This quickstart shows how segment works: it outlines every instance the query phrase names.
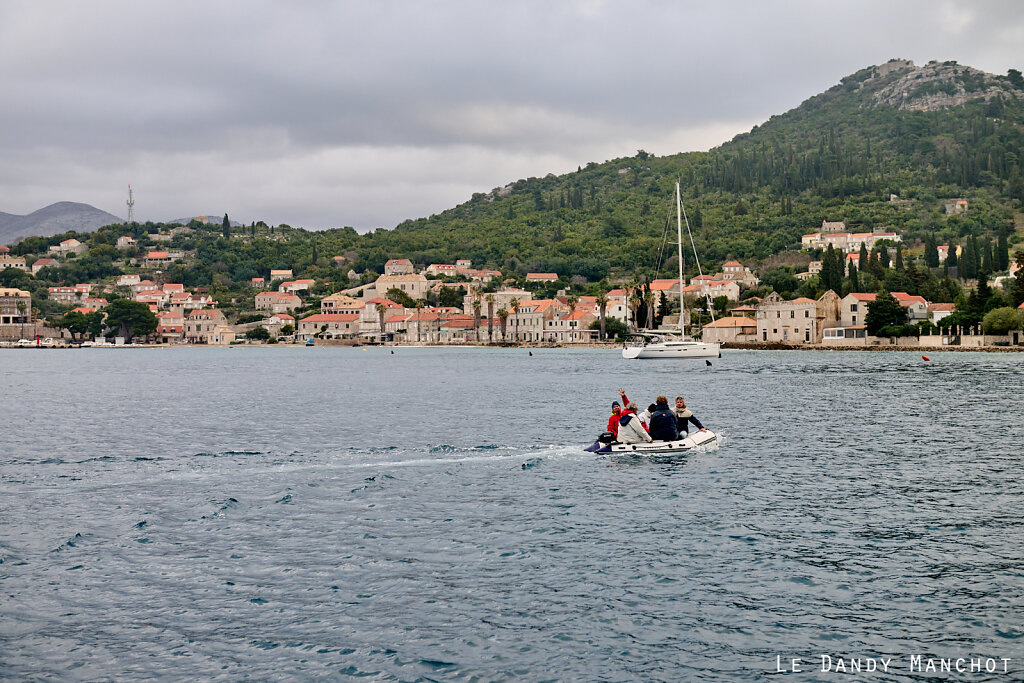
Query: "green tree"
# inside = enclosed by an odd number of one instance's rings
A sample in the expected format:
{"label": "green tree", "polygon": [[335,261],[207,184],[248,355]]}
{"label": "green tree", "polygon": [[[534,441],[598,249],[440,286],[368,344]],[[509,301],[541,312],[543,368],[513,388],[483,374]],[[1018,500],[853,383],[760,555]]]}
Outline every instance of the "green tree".
{"label": "green tree", "polygon": [[223,218],[222,225],[223,237],[226,239],[230,239],[231,235],[231,228],[229,219],[226,213]]}
{"label": "green tree", "polygon": [[375,307],[378,317],[380,332],[380,341],[383,342],[385,335],[385,318],[387,310],[387,306],[379,301]]}
{"label": "green tree", "polygon": [[384,297],[406,308],[416,308],[416,303],[408,293],[398,288],[389,288]]}
{"label": "green tree", "polygon": [[504,343],[506,339],[507,325],[507,320],[509,316],[509,312],[503,307],[496,311],[500,321],[500,327],[502,342]]}
{"label": "green tree", "polygon": [[472,306],[474,314],[474,321],[475,339],[478,344],[480,341],[480,326],[482,302],[477,294],[472,301]]}
{"label": "green tree", "polygon": [[983,329],[986,334],[999,335],[1005,334],[1010,331],[1022,329],[1022,323],[1024,323],[1024,318],[1021,311],[1010,307],[1000,307],[992,310],[985,314],[982,323]]}
{"label": "green tree", "polygon": [[245,335],[246,339],[266,341],[271,337],[270,332],[264,326],[257,326],[247,331]]}
{"label": "green tree", "polygon": [[281,327],[280,334],[283,336],[289,336],[294,334],[295,330],[294,326],[290,324],[286,324]]}
{"label": "green tree", "polygon": [[129,344],[135,335],[148,335],[155,331],[158,323],[158,319],[145,303],[123,299],[115,299],[106,308],[106,327],[120,331],[118,336],[123,336]]}
{"label": "green tree", "polygon": [[907,310],[887,291],[881,290],[874,301],[868,302],[867,306],[868,310],[864,320],[868,333],[875,336],[883,327],[904,325],[908,319]]}
{"label": "green tree", "polygon": [[83,335],[88,332],[88,321],[85,314],[75,309],[64,314],[58,323],[59,328],[68,330],[74,340],[78,339],[79,335]]}
{"label": "green tree", "polygon": [[488,343],[493,343],[493,326],[494,312],[495,298],[492,293],[488,293],[485,298],[488,310]]}
{"label": "green tree", "polygon": [[1024,89],[1024,79],[1020,70],[1014,69],[1008,69],[1007,76],[1008,79],[1013,86],[1019,89]]}
{"label": "green tree", "polygon": [[[624,338],[628,333],[628,328],[626,324],[614,317],[606,318],[604,338]],[[593,329],[600,330],[600,321],[596,320],[591,323],[589,329]]]}
{"label": "green tree", "polygon": [[939,265],[939,258],[936,240],[934,233],[930,233],[926,236],[925,243],[925,249],[924,256],[927,266],[931,268],[937,268]]}
{"label": "green tree", "polygon": [[601,340],[606,339],[606,313],[609,300],[607,296],[607,292],[601,291],[596,298],[596,304],[598,305],[599,313],[599,320],[597,321]]}

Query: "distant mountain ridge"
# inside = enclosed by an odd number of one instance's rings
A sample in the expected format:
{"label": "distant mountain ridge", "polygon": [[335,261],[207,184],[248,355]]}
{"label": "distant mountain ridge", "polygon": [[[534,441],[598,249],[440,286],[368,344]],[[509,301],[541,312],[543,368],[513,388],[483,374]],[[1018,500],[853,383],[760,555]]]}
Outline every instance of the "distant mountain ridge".
{"label": "distant mountain ridge", "polygon": [[92,232],[105,225],[124,222],[122,218],[83,203],[63,201],[55,203],[26,215],[19,215],[0,212],[0,244],[11,244],[21,238],[33,236],[50,236],[71,231],[81,232]]}

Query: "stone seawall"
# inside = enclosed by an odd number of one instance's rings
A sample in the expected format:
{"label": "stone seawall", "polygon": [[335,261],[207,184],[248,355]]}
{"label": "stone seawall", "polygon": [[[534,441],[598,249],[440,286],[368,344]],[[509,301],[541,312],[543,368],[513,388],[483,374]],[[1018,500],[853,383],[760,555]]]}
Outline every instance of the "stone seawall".
{"label": "stone seawall", "polygon": [[916,346],[912,347],[900,345],[843,346],[835,346],[816,344],[788,344],[777,342],[763,342],[749,343],[727,342],[722,344],[722,349],[771,350],[796,350],[853,351],[893,351],[916,352],[1005,352],[1009,353],[1024,352],[1024,345],[1012,346]]}

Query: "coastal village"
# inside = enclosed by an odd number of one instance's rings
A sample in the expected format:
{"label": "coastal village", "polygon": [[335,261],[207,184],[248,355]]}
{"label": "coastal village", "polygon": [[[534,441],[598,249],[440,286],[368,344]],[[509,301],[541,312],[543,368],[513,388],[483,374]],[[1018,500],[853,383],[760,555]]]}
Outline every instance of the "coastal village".
{"label": "coastal village", "polygon": [[[869,335],[865,318],[878,293],[825,291],[819,298],[747,295],[761,284],[757,274],[738,260],[725,261],[718,272],[694,276],[682,285],[678,277],[626,282],[599,295],[576,294],[560,273],[531,272],[520,278],[504,277],[501,271],[476,267],[468,260],[417,265],[405,258],[390,258],[374,281],[352,285],[360,276],[345,269],[346,256],[332,256],[338,272],[337,278],[300,278],[289,267],[274,268],[250,281],[251,298],[232,297],[233,320],[226,315],[209,289],[165,281],[164,272],[171,263],[188,263],[188,253],[158,246],[191,228],[179,226],[166,233],[149,233],[145,249],[129,234],[117,238],[116,249],[129,253],[120,276],[102,281],[48,287],[47,297],[66,314],[101,315],[114,297],[142,303],[157,317],[157,327],[143,336],[146,343],[224,346],[245,343],[291,343],[502,344],[567,345],[617,343],[607,329],[678,331],[680,294],[684,302],[681,325],[696,336],[728,346],[859,347],[885,346],[974,348],[1024,345],[1019,329],[986,335],[980,325],[943,326],[943,320],[957,311],[953,303],[934,303],[904,292],[891,292],[912,326],[927,322],[927,333],[886,338]],[[0,289],[0,344],[11,346],[124,343],[116,338],[87,339],[61,323],[61,316],[39,317],[28,291],[8,287]],[[842,254],[843,274],[865,266],[859,262],[866,252],[902,258],[901,236],[892,231],[850,232],[843,221],[826,222],[802,237],[801,246],[806,254]],[[87,245],[72,237],[49,246],[46,254],[12,256],[9,247],[0,247],[0,269],[16,268],[34,276],[88,251]],[[823,260],[812,259],[796,277],[802,281],[822,275]],[[1017,277],[1019,262],[988,285],[997,288]],[[949,245],[937,245],[940,264],[948,259]],[[951,211],[967,210],[965,202],[946,208]]]}

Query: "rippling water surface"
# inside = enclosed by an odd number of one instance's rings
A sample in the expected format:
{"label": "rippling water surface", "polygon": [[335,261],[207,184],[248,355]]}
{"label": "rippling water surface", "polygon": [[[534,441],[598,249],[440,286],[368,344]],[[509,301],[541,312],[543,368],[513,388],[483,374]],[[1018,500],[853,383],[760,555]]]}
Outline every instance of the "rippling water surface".
{"label": "rippling water surface", "polygon": [[[802,680],[836,678],[820,671],[820,657],[894,657],[887,680],[923,680],[908,670],[908,656],[1012,658],[1000,680],[1024,680],[1024,355],[936,353],[930,363],[911,353],[729,352],[714,362],[625,362],[616,351],[564,350],[276,348],[241,349],[150,349],[0,352],[3,428],[0,438],[0,678],[116,679],[373,677],[382,680],[764,680],[790,657],[804,658]],[[639,403],[682,393],[700,420],[723,436],[719,448],[666,463],[582,453],[601,430],[620,385]]]}

